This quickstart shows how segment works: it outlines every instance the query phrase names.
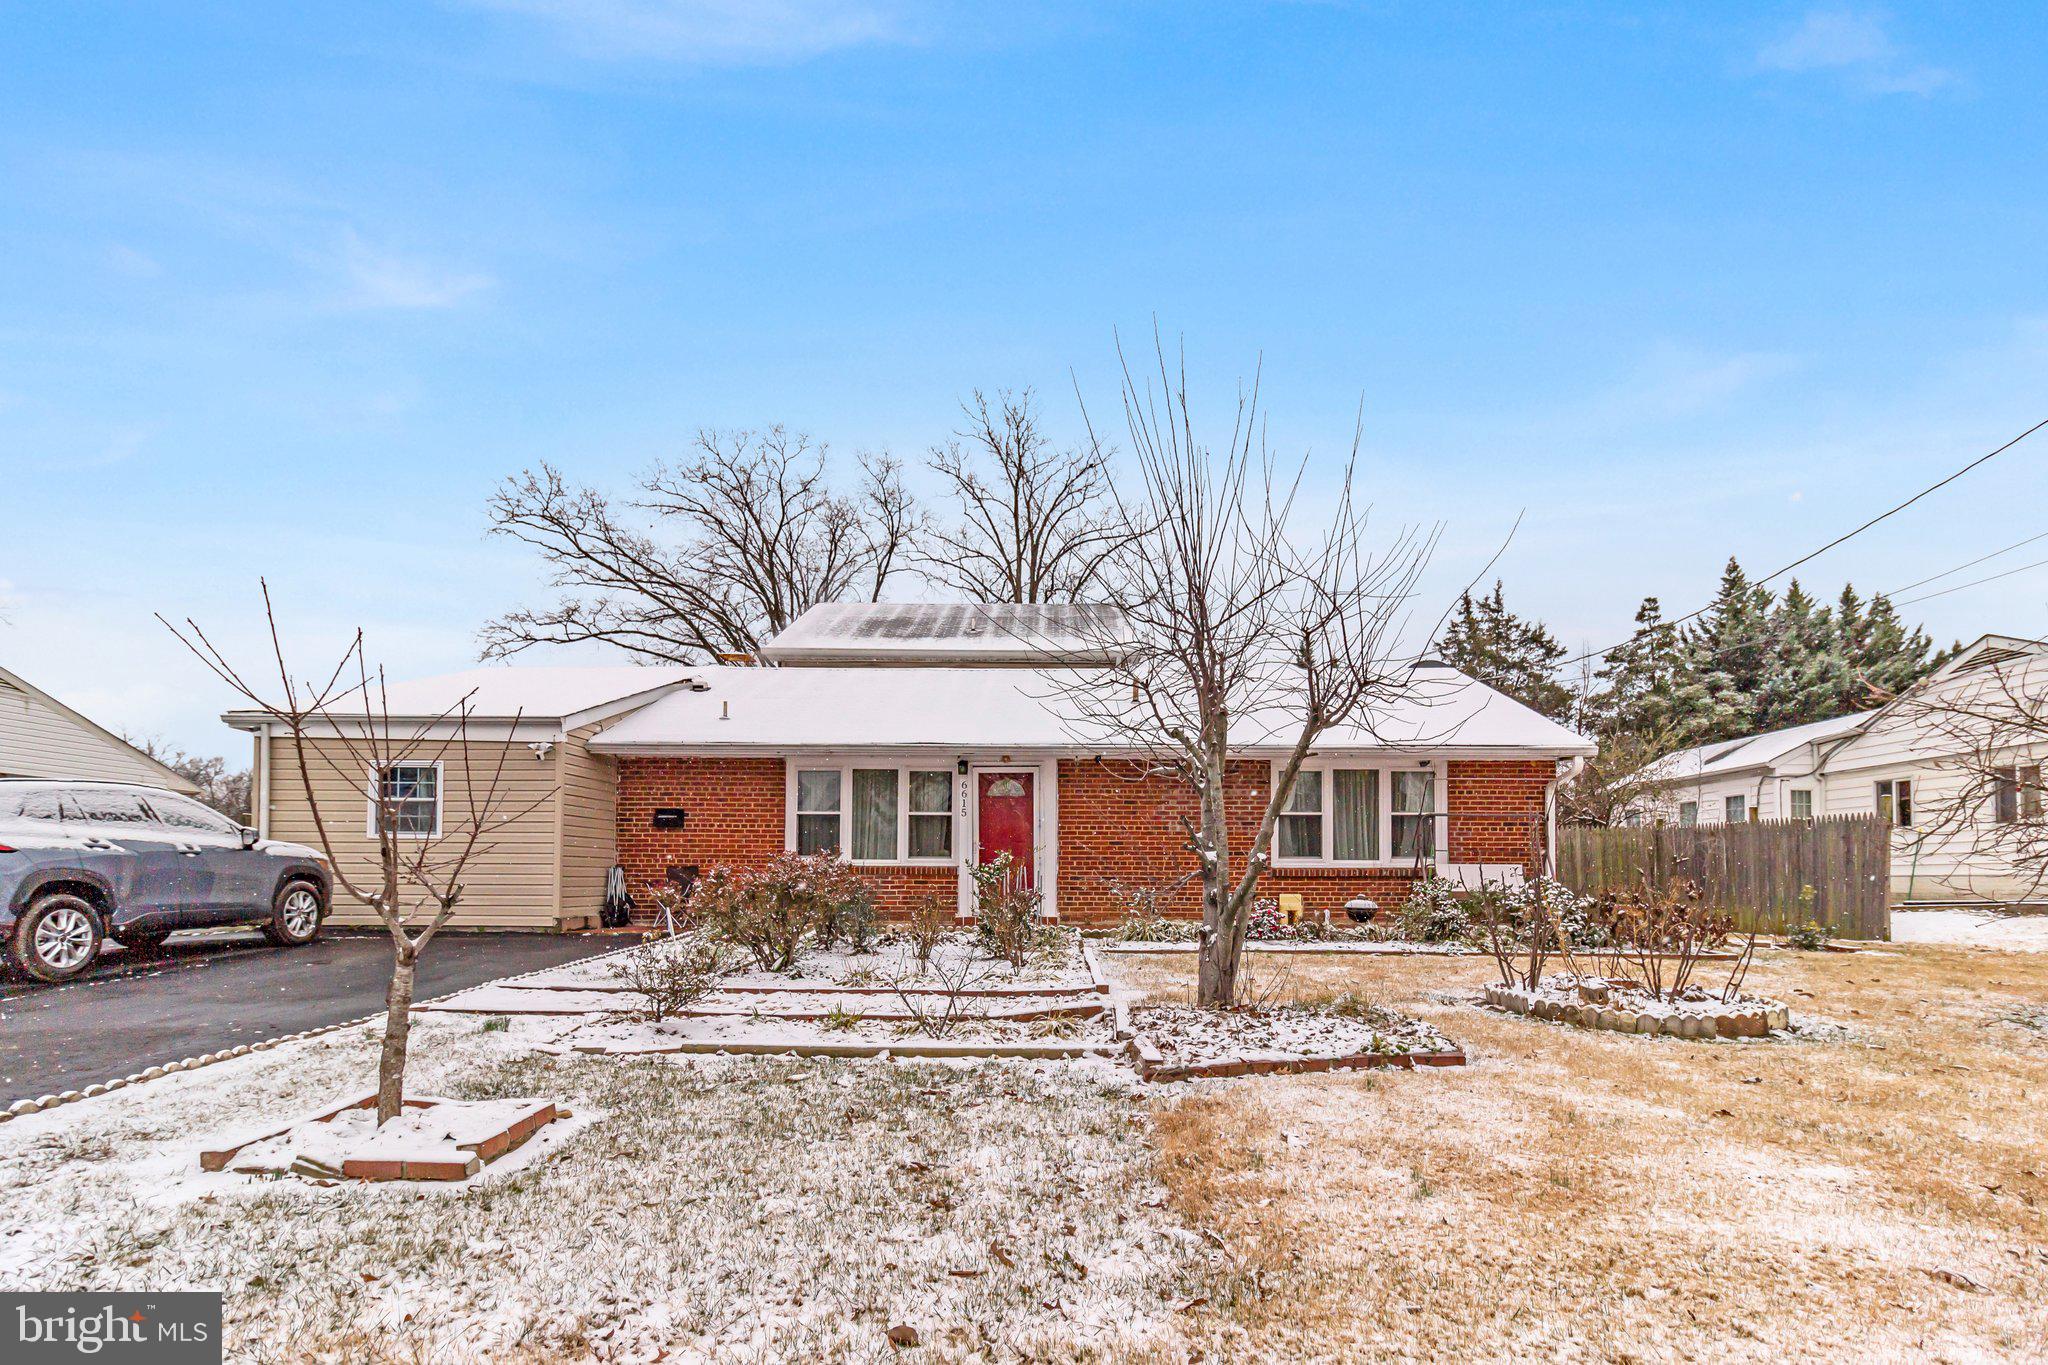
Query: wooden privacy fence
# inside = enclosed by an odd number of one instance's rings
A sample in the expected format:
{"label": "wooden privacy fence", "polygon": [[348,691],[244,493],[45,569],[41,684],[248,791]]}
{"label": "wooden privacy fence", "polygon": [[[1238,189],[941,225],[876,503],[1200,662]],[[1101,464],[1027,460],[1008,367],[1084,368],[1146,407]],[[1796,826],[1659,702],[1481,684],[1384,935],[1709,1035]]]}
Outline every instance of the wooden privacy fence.
{"label": "wooden privacy fence", "polygon": [[1675,878],[1697,880],[1710,904],[1735,915],[1742,928],[1781,934],[1801,921],[1801,888],[1811,885],[1816,893],[1812,917],[1830,926],[1838,937],[1865,939],[1890,939],[1890,824],[1880,816],[1870,815],[1712,825],[1604,828],[1569,825],[1558,830],[1557,879],[1586,895],[1641,886],[1645,873],[1659,886]]}

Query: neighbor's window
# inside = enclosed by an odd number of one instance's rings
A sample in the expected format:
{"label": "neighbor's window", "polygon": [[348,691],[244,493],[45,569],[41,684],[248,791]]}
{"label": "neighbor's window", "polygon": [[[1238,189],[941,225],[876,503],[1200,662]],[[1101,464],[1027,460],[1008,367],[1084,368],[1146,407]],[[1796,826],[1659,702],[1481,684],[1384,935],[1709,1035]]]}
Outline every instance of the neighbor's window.
{"label": "neighbor's window", "polygon": [[390,831],[402,837],[432,838],[440,833],[440,771],[438,765],[431,763],[393,764],[384,770],[381,781],[381,800],[372,803],[373,831],[380,815],[389,815]]}
{"label": "neighbor's window", "polygon": [[1795,819],[1811,819],[1813,815],[1813,792],[1809,789],[1792,789],[1789,794],[1789,809],[1791,817]]}
{"label": "neighbor's window", "polygon": [[1678,823],[1682,826],[1694,826],[1698,824],[1699,805],[1697,801],[1680,802],[1678,810]]}
{"label": "neighbor's window", "polygon": [[1745,818],[1745,798],[1741,795],[1733,795],[1724,798],[1724,818],[1727,823],[1742,823]]}
{"label": "neighbor's window", "polygon": [[1279,821],[1279,857],[1298,859],[1318,859],[1323,857],[1323,772],[1316,770],[1304,770],[1298,773]]}
{"label": "neighbor's window", "polygon": [[1876,801],[1877,813],[1898,827],[1909,828],[1913,826],[1913,810],[1912,781],[1908,779],[1888,779],[1876,782]]}
{"label": "neighbor's window", "polygon": [[803,854],[835,852],[840,848],[841,772],[837,769],[799,771],[797,775],[796,806],[796,852]]}
{"label": "neighbor's window", "polygon": [[1392,853],[1395,858],[1424,860],[1434,856],[1434,780],[1430,772],[1394,772],[1392,776]]}
{"label": "neighbor's window", "polygon": [[1995,775],[1995,819],[2002,824],[2040,821],[2043,808],[2043,768],[2039,765],[2017,765],[1998,769]]}
{"label": "neighbor's window", "polygon": [[952,853],[952,826],[953,774],[942,770],[914,771],[909,772],[908,852],[911,858],[948,859]]}
{"label": "neighbor's window", "polygon": [[843,851],[854,862],[948,861],[953,855],[953,775],[946,770],[852,765],[841,768],[802,769],[796,773],[793,807],[795,849],[804,854]]}

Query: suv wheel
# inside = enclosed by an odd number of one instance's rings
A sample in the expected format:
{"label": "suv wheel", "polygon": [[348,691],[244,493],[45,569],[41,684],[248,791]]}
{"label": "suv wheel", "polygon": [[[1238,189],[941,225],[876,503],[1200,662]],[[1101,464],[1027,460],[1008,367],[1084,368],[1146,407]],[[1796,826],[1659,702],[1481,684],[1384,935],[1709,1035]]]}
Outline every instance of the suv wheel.
{"label": "suv wheel", "polygon": [[8,950],[9,960],[24,973],[44,982],[61,982],[75,977],[92,963],[101,946],[103,931],[97,910],[88,900],[67,892],[56,892],[37,898],[18,919]]}
{"label": "suv wheel", "polygon": [[274,898],[272,915],[262,926],[262,933],[273,942],[282,946],[300,946],[313,940],[318,934],[324,910],[318,886],[306,881],[291,881],[281,887]]}

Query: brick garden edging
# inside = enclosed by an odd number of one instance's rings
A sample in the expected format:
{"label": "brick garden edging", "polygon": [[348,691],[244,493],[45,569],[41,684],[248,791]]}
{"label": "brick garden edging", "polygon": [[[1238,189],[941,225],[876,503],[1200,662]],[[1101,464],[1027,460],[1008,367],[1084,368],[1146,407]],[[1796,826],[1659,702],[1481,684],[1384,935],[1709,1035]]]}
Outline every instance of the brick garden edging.
{"label": "brick garden edging", "polygon": [[[257,1052],[266,1051],[288,1044],[375,1022],[385,1014],[380,1010],[354,1019],[174,1061],[72,1091],[20,1100],[0,1111],[0,1123],[116,1091],[167,1075],[194,1070]],[[558,964],[500,978],[483,985],[495,985],[520,980],[558,969],[563,964]],[[625,953],[640,945],[636,943],[577,961],[598,962]],[[435,1005],[463,992],[454,991],[414,1006]]]}
{"label": "brick garden edging", "polygon": [[[460,1161],[371,1158],[345,1158],[338,1172],[345,1178],[374,1182],[398,1180],[429,1181],[460,1181],[478,1173],[486,1165],[520,1145],[546,1125],[570,1115],[553,1102],[535,1100],[524,1114],[504,1128],[474,1141],[455,1143],[467,1156]],[[373,1108],[378,1100],[375,1091],[347,1103],[250,1134],[221,1147],[201,1150],[201,1171],[218,1172],[227,1169],[239,1153],[249,1146],[283,1135],[302,1125],[329,1121],[352,1110]],[[432,1109],[444,1101],[433,1097],[414,1097],[401,1102],[406,1110]]]}
{"label": "brick garden edging", "polygon": [[1160,1050],[1142,1035],[1134,1035],[1127,1046],[1143,1080],[1161,1082],[1260,1075],[1296,1074],[1361,1069],[1392,1069],[1413,1070],[1419,1067],[1465,1066],[1467,1056],[1460,1050],[1406,1053],[1370,1052],[1331,1057],[1302,1056],[1298,1057],[1234,1058],[1175,1066],[1167,1064]]}
{"label": "brick garden edging", "polygon": [[1528,991],[1496,984],[1485,987],[1485,1003],[1508,1012],[1590,1029],[1694,1039],[1715,1037],[1760,1038],[1789,1026],[1789,1007],[1774,1002],[1745,1007],[1731,1005],[1664,1015],[1629,1010],[1615,1004],[1560,1001]]}

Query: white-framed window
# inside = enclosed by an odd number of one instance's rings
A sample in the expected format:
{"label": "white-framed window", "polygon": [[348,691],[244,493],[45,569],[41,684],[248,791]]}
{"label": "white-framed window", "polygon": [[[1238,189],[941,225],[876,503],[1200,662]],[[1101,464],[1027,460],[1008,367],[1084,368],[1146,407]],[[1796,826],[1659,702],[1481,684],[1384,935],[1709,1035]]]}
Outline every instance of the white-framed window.
{"label": "white-framed window", "polygon": [[370,797],[366,831],[372,838],[380,835],[379,809],[389,811],[393,833],[400,838],[431,838],[440,836],[442,827],[442,765],[435,761],[398,763],[387,766],[376,779],[381,789],[382,801],[374,791]]}
{"label": "white-framed window", "polygon": [[856,864],[899,863],[950,864],[954,853],[954,773],[936,765],[857,762],[791,764],[789,784],[789,846],[800,853],[838,852]]}
{"label": "white-framed window", "polygon": [[1810,820],[1813,816],[1813,793],[1812,789],[1796,788],[1789,791],[1789,813],[1791,818]]}
{"label": "white-framed window", "polygon": [[1910,829],[1913,825],[1913,784],[1910,778],[1880,780],[1876,784],[1876,812],[1898,827]]}
{"label": "white-framed window", "polygon": [[1303,765],[1282,807],[1275,836],[1275,860],[1284,864],[1410,864],[1433,859],[1436,845],[1437,777],[1433,771],[1394,765],[1361,765],[1333,761]]}
{"label": "white-framed window", "polygon": [[1694,826],[1698,825],[1699,807],[1699,802],[1695,800],[1680,802],[1678,809],[1678,825],[1683,826]]}
{"label": "white-framed window", "polygon": [[1999,824],[2032,823],[2041,821],[2043,813],[2043,767],[2039,764],[2004,766],[1995,772],[1994,817]]}
{"label": "white-framed window", "polygon": [[1724,818],[1727,823],[1742,823],[1745,818],[1745,798],[1742,794],[1728,796],[1724,798]]}

